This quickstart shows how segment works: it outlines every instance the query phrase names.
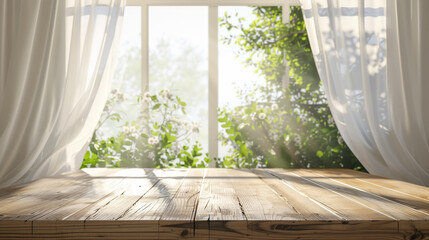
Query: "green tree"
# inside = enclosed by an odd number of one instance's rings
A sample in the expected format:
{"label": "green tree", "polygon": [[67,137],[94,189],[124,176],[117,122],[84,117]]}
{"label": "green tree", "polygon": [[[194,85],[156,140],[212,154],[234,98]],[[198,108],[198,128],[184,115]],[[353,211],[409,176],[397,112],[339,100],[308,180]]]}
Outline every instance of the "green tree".
{"label": "green tree", "polygon": [[230,155],[217,161],[218,166],[229,167],[312,167],[318,168],[333,167],[341,167],[364,170],[362,166],[341,138],[330,113],[313,58],[301,10],[299,7],[292,7],[289,21],[286,25],[282,21],[282,9],[278,7],[253,7],[256,18],[249,26],[243,24],[244,19],[225,13],[224,17],[220,19],[220,26],[240,34],[230,34],[223,37],[224,43],[237,45],[240,49],[239,54],[246,56],[245,64],[254,69],[267,80],[265,85],[254,89],[250,92],[238,93],[248,104],[230,109],[225,108],[219,111],[219,120],[224,131],[221,137],[223,144],[233,146]]}

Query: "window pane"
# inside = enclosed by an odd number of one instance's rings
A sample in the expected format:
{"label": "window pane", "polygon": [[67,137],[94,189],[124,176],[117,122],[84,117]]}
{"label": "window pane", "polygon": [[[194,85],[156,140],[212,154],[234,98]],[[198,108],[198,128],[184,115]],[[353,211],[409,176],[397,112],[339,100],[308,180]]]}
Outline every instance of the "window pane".
{"label": "window pane", "polygon": [[116,103],[112,103],[111,113],[119,113],[122,119],[118,122],[107,119],[98,131],[96,132],[104,136],[116,136],[121,129],[118,127],[123,125],[127,122],[131,123],[137,119],[140,113],[141,107],[137,102],[137,98],[141,93],[141,7],[131,6],[127,6],[125,10],[116,64],[113,78],[111,83],[113,92],[117,93],[110,96],[112,101],[119,101]]}
{"label": "window pane", "polygon": [[172,95],[180,97],[183,101],[187,103],[186,110],[186,120],[199,123],[199,134],[193,134],[190,140],[191,142],[197,140],[203,145],[203,152],[208,152],[208,37],[208,7],[149,7],[149,89],[152,94],[158,93],[167,88]]}
{"label": "window pane", "polygon": [[[265,78],[254,72],[256,68],[252,66],[247,66],[245,62],[249,55],[240,53],[240,46],[234,42],[235,39],[228,43],[229,36],[237,36],[243,33],[238,29],[229,29],[224,25],[220,25],[219,30],[219,108],[231,111],[237,107],[244,106],[252,103],[250,102],[258,96],[249,97],[248,94],[252,93],[254,89],[264,86],[265,82]],[[253,8],[245,6],[229,6],[227,7],[218,7],[219,18],[222,19],[226,16],[231,16],[228,20],[231,25],[241,25],[246,29],[257,18],[252,12]],[[233,147],[230,144],[226,145],[222,144],[223,141],[219,141],[219,157],[225,157]],[[220,135],[225,130],[219,125]],[[252,58],[258,58],[257,53]]]}

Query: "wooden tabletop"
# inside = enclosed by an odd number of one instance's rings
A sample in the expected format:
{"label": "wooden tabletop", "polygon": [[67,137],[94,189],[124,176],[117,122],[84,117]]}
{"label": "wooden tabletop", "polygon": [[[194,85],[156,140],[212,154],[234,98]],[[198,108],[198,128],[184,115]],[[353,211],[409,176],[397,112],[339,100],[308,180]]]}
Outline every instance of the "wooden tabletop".
{"label": "wooden tabletop", "polygon": [[97,168],[38,180],[27,184],[0,189],[0,238],[15,239],[29,238],[114,239],[345,239],[429,239],[429,188],[344,169],[288,169],[109,169]]}

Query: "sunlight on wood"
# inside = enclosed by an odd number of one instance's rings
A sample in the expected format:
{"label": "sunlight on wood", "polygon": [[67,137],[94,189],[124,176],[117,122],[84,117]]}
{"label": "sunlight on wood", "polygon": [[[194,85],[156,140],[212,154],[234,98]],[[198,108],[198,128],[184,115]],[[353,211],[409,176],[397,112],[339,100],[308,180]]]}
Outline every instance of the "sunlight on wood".
{"label": "sunlight on wood", "polygon": [[346,239],[423,239],[429,235],[429,188],[344,169],[134,169],[106,169],[100,168],[81,171],[38,180],[33,182],[0,190],[0,238],[14,239],[29,238],[64,238],[83,239],[103,237],[107,239],[217,239],[221,238],[236,239],[327,239],[348,237]]}

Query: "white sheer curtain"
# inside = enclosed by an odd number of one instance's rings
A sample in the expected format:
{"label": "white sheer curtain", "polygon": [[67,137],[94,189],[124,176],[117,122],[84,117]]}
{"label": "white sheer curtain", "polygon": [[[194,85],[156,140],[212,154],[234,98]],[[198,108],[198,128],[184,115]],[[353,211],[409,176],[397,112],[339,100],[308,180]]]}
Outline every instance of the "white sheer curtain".
{"label": "white sheer curtain", "polygon": [[341,134],[348,145],[369,172],[373,174],[389,177],[429,186],[429,49],[428,45],[429,41],[429,0],[414,0],[410,1],[390,0],[301,0],[303,11],[312,49],[321,79],[328,98],[330,108]]}
{"label": "white sheer curtain", "polygon": [[109,82],[114,56],[114,48],[120,26],[124,8],[125,0],[0,0],[0,188],[5,186],[67,171],[78,169],[106,100],[110,87]]}

